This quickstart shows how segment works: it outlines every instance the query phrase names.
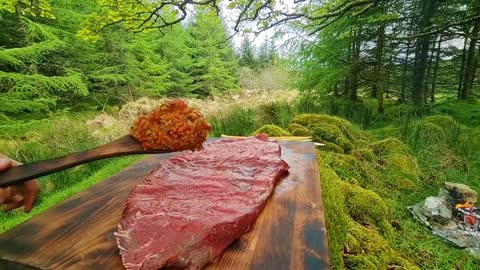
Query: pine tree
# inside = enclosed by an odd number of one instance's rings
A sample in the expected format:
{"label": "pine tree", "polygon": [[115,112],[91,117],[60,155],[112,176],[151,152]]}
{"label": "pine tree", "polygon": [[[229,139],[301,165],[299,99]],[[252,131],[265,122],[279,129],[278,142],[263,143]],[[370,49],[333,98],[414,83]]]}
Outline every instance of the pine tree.
{"label": "pine tree", "polygon": [[257,68],[258,63],[255,57],[255,50],[254,46],[250,40],[248,36],[245,36],[241,43],[240,50],[239,65],[253,69]]}
{"label": "pine tree", "polygon": [[231,43],[227,41],[227,36],[225,28],[221,20],[213,11],[205,9],[197,9],[193,23],[189,26],[188,30],[190,35],[190,47],[192,51],[192,63],[190,74],[193,80],[192,89],[192,93],[203,97],[237,88],[238,80],[237,62],[235,60]]}
{"label": "pine tree", "polygon": [[[63,59],[52,57],[55,55],[67,52],[68,45],[57,37],[51,27],[37,23],[23,15],[39,19],[53,19],[50,6],[47,1],[33,1],[33,5],[27,5],[25,1],[9,1],[0,4],[0,28],[7,29],[0,41],[0,67],[0,113],[32,112],[49,110],[63,96],[83,96],[88,94],[88,89],[83,80],[82,74],[63,65]],[[13,39],[6,39],[6,33],[17,36]]]}

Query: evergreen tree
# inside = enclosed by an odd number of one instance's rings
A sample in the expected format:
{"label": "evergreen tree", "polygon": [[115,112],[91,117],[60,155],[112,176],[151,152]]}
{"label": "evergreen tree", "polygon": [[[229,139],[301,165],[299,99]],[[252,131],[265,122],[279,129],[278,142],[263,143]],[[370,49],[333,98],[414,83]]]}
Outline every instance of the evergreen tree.
{"label": "evergreen tree", "polygon": [[[0,29],[8,29],[0,40],[0,105],[0,113],[30,112],[48,110],[63,96],[75,97],[89,94],[81,73],[69,67],[64,58],[56,58],[55,55],[66,53],[69,45],[58,38],[51,27],[33,21],[24,16],[28,16],[37,20],[48,19],[54,19],[47,1],[34,1],[32,5],[27,5],[26,1],[8,1],[0,4]],[[11,39],[5,38],[7,34],[17,37]]]}
{"label": "evergreen tree", "polygon": [[220,18],[216,15],[214,11],[206,9],[197,9],[193,23],[188,28],[190,36],[190,48],[192,52],[192,63],[190,74],[193,80],[192,88],[195,95],[202,96],[207,96],[218,93],[237,88],[238,78],[237,63],[234,56],[231,43],[227,41],[227,34],[224,26]]}
{"label": "evergreen tree", "polygon": [[248,37],[249,36],[245,36],[241,43],[240,50],[239,65],[242,66],[248,67],[254,70],[257,66],[257,61],[255,58],[255,49],[252,43]]}

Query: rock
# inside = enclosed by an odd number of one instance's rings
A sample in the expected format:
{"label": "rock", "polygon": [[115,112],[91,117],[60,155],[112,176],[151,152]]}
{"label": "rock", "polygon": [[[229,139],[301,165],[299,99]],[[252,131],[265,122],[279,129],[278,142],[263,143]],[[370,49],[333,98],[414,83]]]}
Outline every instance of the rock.
{"label": "rock", "polygon": [[459,183],[445,182],[444,185],[445,189],[449,192],[449,194],[455,201],[455,203],[460,203],[471,202],[473,203],[477,201],[477,192],[468,186],[464,184]]}
{"label": "rock", "polygon": [[444,199],[437,197],[428,197],[418,209],[420,213],[428,219],[430,223],[441,224],[443,225],[448,224],[452,217],[451,210],[448,208],[447,203]]}

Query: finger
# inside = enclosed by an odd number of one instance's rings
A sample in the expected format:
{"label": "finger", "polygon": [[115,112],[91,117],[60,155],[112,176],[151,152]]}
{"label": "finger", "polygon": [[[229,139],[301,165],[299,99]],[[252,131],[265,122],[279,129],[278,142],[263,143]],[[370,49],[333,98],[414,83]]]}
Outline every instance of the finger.
{"label": "finger", "polygon": [[0,171],[2,171],[12,166],[12,164],[11,160],[5,157],[0,157]]}
{"label": "finger", "polygon": [[7,212],[17,208],[23,205],[23,201],[19,201],[17,202],[13,202],[9,203],[3,207],[3,211]]}
{"label": "finger", "polygon": [[8,200],[11,195],[11,187],[6,187],[8,188],[1,188],[0,191],[0,204],[2,204],[7,201],[8,201]]}
{"label": "finger", "polygon": [[26,182],[24,185],[24,206],[24,212],[29,213],[31,210],[37,198],[38,194],[40,190],[40,186],[37,180],[33,180]]}

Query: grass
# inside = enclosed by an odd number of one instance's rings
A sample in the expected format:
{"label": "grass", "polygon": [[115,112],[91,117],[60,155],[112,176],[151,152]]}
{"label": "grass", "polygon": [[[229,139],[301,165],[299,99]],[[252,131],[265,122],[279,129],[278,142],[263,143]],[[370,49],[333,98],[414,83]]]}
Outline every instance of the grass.
{"label": "grass", "polygon": [[51,192],[43,193],[41,199],[32,210],[29,214],[23,213],[23,209],[17,209],[13,211],[5,213],[6,212],[0,212],[0,233],[10,229],[34,216],[43,212],[71,196],[88,188],[114,174],[120,171],[124,168],[139,160],[142,156],[127,156],[129,157],[124,157],[112,159],[104,166],[96,171],[90,176],[85,179],[75,179],[79,181],[57,192]]}
{"label": "grass", "polygon": [[[90,117],[96,112],[85,112],[68,114],[63,113],[53,114],[42,119],[11,121],[0,126],[0,148],[2,153],[20,162],[27,163],[64,155],[69,153],[93,148],[119,136],[120,129],[107,129],[100,132],[94,132],[86,126],[86,119]],[[0,212],[0,232],[7,230],[31,217],[44,211],[57,203],[78,192],[83,190],[117,172],[136,161],[141,156],[131,156],[118,158],[101,160],[85,164],[40,178],[42,188],[36,205],[29,214],[25,214],[21,208],[7,213]]]}

